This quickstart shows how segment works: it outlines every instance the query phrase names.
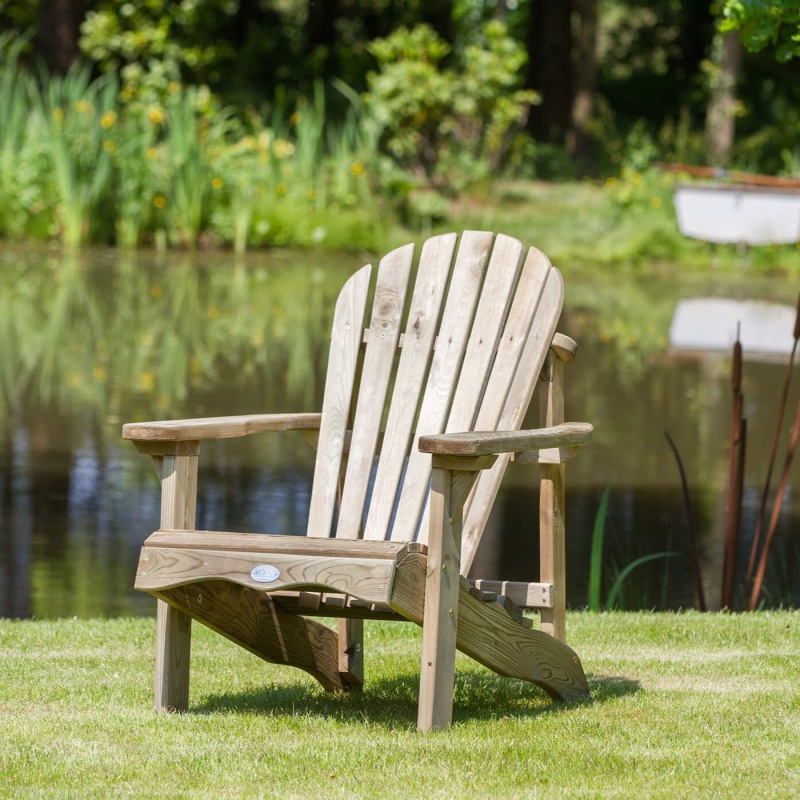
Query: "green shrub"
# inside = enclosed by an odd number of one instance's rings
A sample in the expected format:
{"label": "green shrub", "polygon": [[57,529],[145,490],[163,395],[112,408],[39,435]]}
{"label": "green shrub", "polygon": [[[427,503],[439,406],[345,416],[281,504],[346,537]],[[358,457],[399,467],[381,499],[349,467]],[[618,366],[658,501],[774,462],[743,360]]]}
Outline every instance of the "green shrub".
{"label": "green shrub", "polygon": [[[381,147],[392,160],[383,166],[379,177],[383,185],[407,194],[414,185],[450,194],[492,174],[508,154],[515,135],[525,122],[530,105],[538,100],[535,92],[519,89],[521,71],[526,59],[524,49],[509,36],[503,24],[494,20],[484,27],[484,45],[470,45],[458,56],[456,68],[443,67],[441,62],[449,53],[450,47],[426,24],[410,29],[401,27],[388,37],[371,42],[369,49],[379,62],[379,70],[369,76],[365,101]],[[404,182],[398,174],[409,176]]]}

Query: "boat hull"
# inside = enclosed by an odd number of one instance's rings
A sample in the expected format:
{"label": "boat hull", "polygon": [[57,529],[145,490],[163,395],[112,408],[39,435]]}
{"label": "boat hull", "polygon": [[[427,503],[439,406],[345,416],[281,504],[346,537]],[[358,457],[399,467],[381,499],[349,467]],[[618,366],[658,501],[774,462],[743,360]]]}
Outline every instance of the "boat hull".
{"label": "boat hull", "polygon": [[800,190],[768,187],[721,184],[691,184],[677,183],[674,190],[674,200],[679,229],[684,236],[710,242],[755,245],[788,244],[800,241]]}

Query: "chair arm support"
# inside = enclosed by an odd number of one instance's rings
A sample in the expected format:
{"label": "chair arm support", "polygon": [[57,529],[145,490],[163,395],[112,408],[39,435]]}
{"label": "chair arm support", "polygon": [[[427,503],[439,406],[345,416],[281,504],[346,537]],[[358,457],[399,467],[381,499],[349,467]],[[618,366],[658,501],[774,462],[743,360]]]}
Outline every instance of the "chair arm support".
{"label": "chair arm support", "polygon": [[588,423],[570,422],[546,428],[515,431],[477,432],[454,433],[422,436],[419,440],[419,451],[437,455],[476,456],[574,446],[586,444],[591,440],[593,426]]}
{"label": "chair arm support", "polygon": [[321,413],[286,413],[284,414],[261,414],[132,423],[123,426],[123,438],[136,441],[167,442],[196,441],[239,437],[262,432],[298,430],[316,430],[320,429]]}

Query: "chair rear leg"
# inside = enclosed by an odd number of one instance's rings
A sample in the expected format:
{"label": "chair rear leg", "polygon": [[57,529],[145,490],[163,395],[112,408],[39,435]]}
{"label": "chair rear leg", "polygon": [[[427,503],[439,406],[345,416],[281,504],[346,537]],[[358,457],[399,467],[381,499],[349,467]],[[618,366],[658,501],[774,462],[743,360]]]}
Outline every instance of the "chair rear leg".
{"label": "chair rear leg", "polygon": [[564,468],[563,464],[541,466],[540,501],[540,556],[541,582],[553,584],[553,607],[541,610],[541,630],[562,641],[566,641],[566,596]]}
{"label": "chair rear leg", "polygon": [[363,620],[339,618],[338,626],[339,671],[351,690],[363,688],[364,680],[364,651]]}

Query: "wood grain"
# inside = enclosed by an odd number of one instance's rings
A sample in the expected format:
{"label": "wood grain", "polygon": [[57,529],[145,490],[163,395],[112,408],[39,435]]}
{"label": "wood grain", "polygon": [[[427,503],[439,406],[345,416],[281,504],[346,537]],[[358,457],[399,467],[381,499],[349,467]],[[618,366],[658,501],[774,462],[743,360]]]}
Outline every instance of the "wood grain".
{"label": "wood grain", "polygon": [[307,531],[308,537],[327,537],[331,535],[334,510],[337,497],[343,449],[360,347],[372,267],[366,266],[348,280],[338,298],[335,309],[319,436]]}
{"label": "wood grain", "polygon": [[443,469],[433,469],[431,482],[429,548],[426,578],[418,719],[418,730],[425,731],[449,727],[452,717],[456,639],[458,625],[459,553],[456,541],[461,531],[451,528],[452,511],[450,505],[451,471]]}
{"label": "wood grain", "polygon": [[190,440],[205,440],[240,437],[257,433],[296,430],[314,430],[319,428],[321,417],[320,413],[287,413],[285,414],[258,414],[177,420],[130,423],[123,426],[123,438],[131,440],[148,441],[167,441],[174,442]]}
{"label": "wood grain", "polygon": [[516,431],[478,431],[474,432],[445,434],[421,437],[419,441],[420,451],[436,454],[458,456],[476,456],[532,450],[537,450],[586,444],[591,440],[593,429],[592,424],[571,422],[545,428]]}
{"label": "wood grain", "polygon": [[[185,711],[188,707],[191,640],[191,620],[180,611],[159,601],[157,605],[155,688],[154,704],[157,711]],[[198,462],[198,455],[159,455],[152,458],[161,486],[161,525],[177,529],[192,529],[195,523]]]}
{"label": "wood grain", "polygon": [[[564,291],[563,279],[558,269],[550,268],[535,317],[527,338],[518,370],[508,394],[505,406],[498,422],[498,429],[506,431],[518,430],[521,426],[552,341],[563,303]],[[495,500],[510,454],[501,456],[493,468],[481,475],[464,510],[465,521],[462,537],[462,572],[468,573],[480,542],[488,517]]]}
{"label": "wood grain", "polygon": [[539,686],[555,699],[589,698],[588,685],[578,656],[567,645],[543,632],[520,627],[501,606],[491,603],[482,603],[470,595],[468,590],[461,588],[459,597],[458,649],[499,674],[532,682]]}
{"label": "wood grain", "polygon": [[349,686],[346,676],[339,671],[338,638],[333,630],[317,622],[285,612],[267,596],[235,584],[219,581],[208,581],[161,591],[158,596],[176,610],[198,621],[252,653],[269,662],[303,669],[317,679],[327,691],[348,690]]}
{"label": "wood grain", "polygon": [[544,583],[524,582],[478,579],[469,582],[480,591],[508,597],[521,608],[551,608],[553,603],[553,584]]}
{"label": "wood grain", "polygon": [[390,542],[369,542],[257,533],[236,533],[232,532],[159,530],[153,533],[144,543],[144,547],[178,548],[189,547],[196,549],[223,550],[232,552],[243,551],[266,554],[275,553],[321,556],[332,556],[342,558],[373,558],[396,559],[405,551],[425,551],[424,546],[416,543]]}
{"label": "wood grain", "polygon": [[396,390],[391,401],[370,503],[369,513],[364,533],[364,539],[384,539],[387,535],[401,477],[420,403],[420,397],[430,360],[457,239],[455,233],[430,238],[423,247],[408,316],[395,383]]}
{"label": "wood grain", "polygon": [[[357,559],[271,553],[257,553],[169,548],[165,549],[150,546],[142,549],[136,577],[135,589],[145,591],[154,591],[211,579],[226,580],[259,591],[266,591],[302,587],[346,594],[370,602],[389,602],[395,564],[394,560],[361,558]],[[280,574],[268,584],[256,580],[250,575],[253,569],[265,564],[274,567]]]}
{"label": "wood grain", "polygon": [[[488,261],[494,234],[487,232],[465,231],[461,238],[439,329],[439,334],[431,364],[416,428],[417,432],[436,433],[443,431],[450,408]],[[392,540],[409,541],[416,537],[421,511],[427,495],[431,471],[430,457],[422,453],[412,443],[391,535]],[[427,536],[427,530],[421,532],[423,543]]]}
{"label": "wood grain", "polygon": [[413,259],[414,245],[408,245],[393,251],[382,259],[379,267],[370,327],[372,333],[370,342],[366,346],[352,434],[336,531],[337,538],[358,538],[362,532],[364,510],[386,398],[399,336],[406,291]]}

